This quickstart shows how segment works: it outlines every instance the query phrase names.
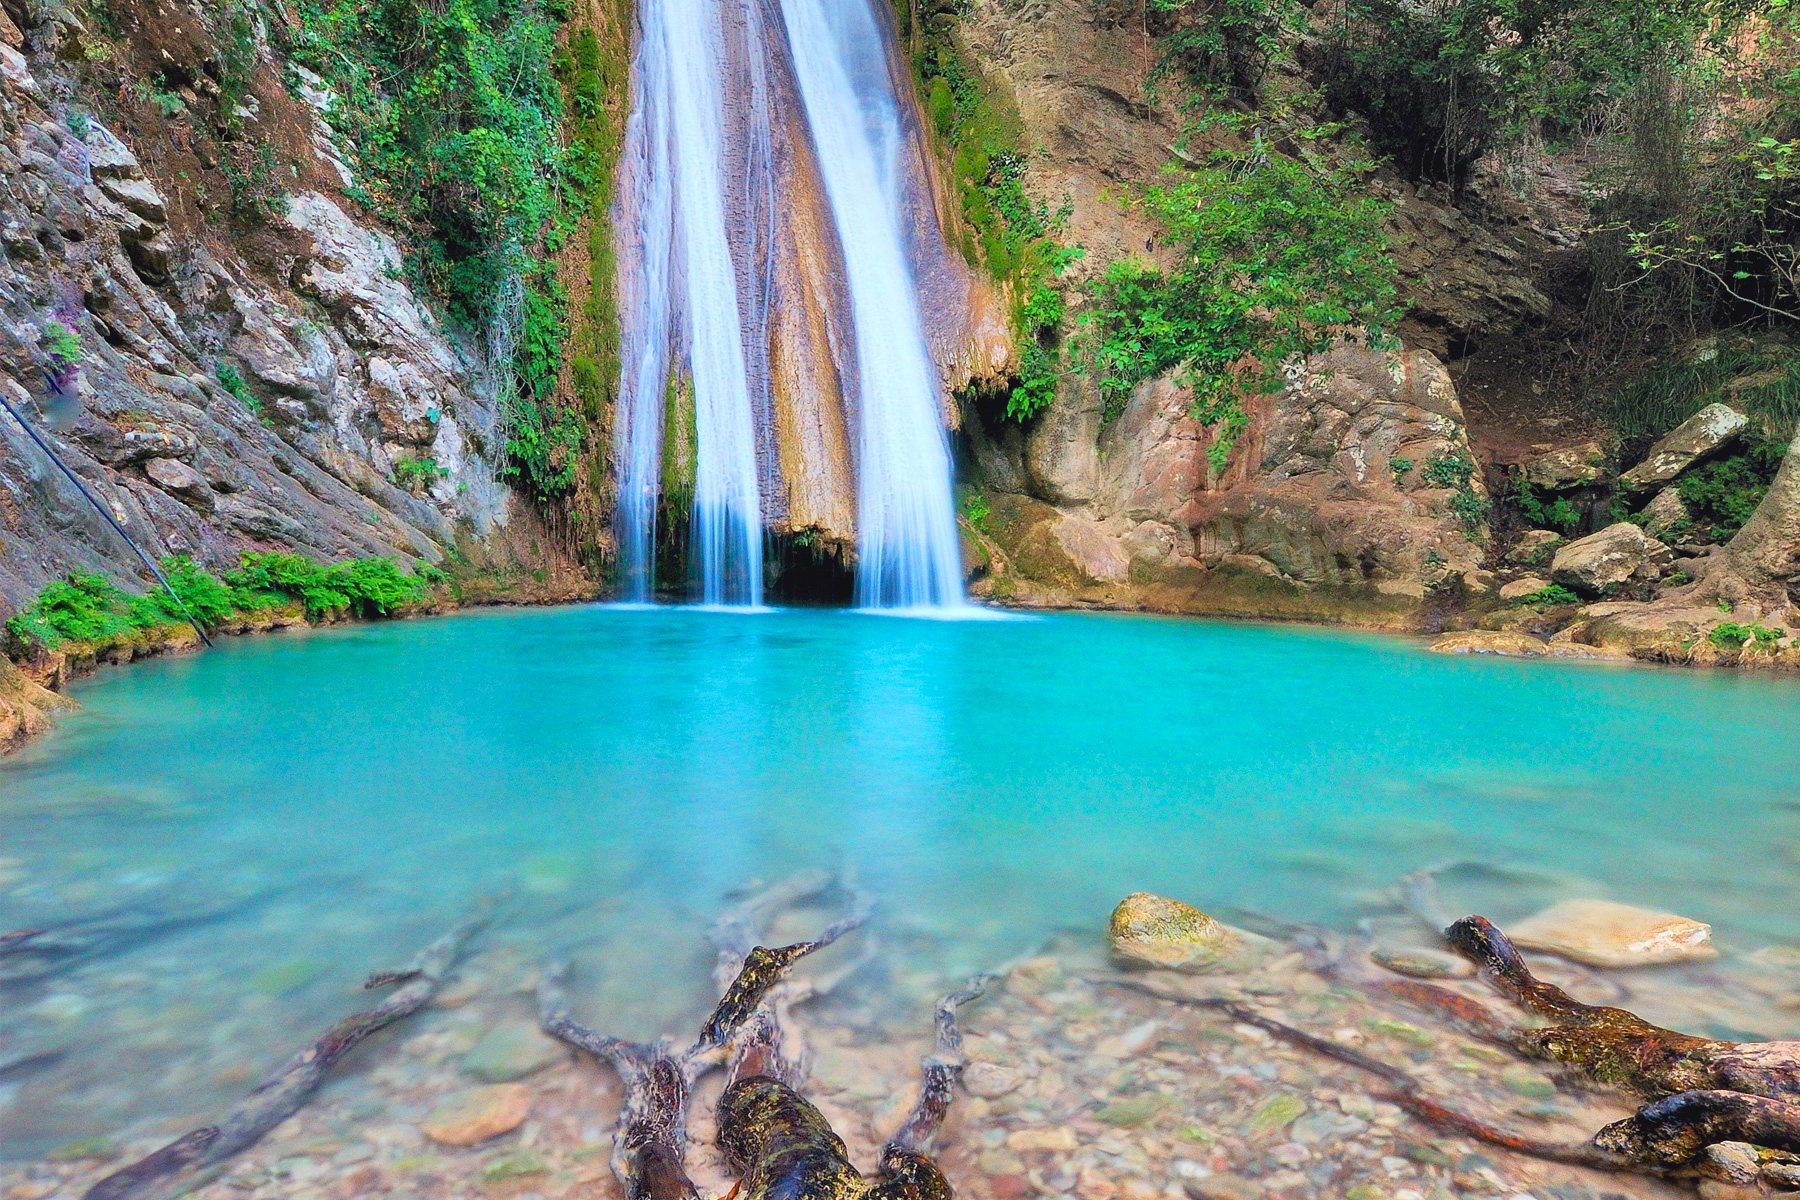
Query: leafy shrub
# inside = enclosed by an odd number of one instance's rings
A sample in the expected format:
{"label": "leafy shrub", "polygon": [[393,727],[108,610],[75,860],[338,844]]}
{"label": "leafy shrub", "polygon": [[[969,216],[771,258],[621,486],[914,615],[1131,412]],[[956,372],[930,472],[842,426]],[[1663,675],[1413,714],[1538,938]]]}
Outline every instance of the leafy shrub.
{"label": "leafy shrub", "polygon": [[47,584],[31,604],[12,617],[7,623],[8,633],[26,644],[53,648],[67,641],[101,642],[124,635],[143,623],[139,610],[135,608],[130,597],[103,576],[89,573],[72,573],[65,579]]}
{"label": "leafy shrub", "polygon": [[222,362],[215,367],[215,375],[221,386],[250,412],[260,416],[263,411],[261,401],[254,395],[236,367]]}
{"label": "leafy shrub", "polygon": [[1250,387],[1275,388],[1285,361],[1323,350],[1346,331],[1357,330],[1379,339],[1394,316],[1397,269],[1381,226],[1388,206],[1369,197],[1359,183],[1360,166],[1330,167],[1257,144],[1242,152],[1217,151],[1206,165],[1147,193],[1144,202],[1166,227],[1168,240],[1181,248],[1178,264],[1167,272],[1131,259],[1110,264],[1084,317],[1092,333],[1087,340],[1109,417],[1119,414],[1136,385],[1177,368],[1183,385],[1193,390],[1192,414],[1215,431],[1208,457],[1221,469],[1247,422],[1241,398]]}
{"label": "leafy shrub", "polygon": [[41,335],[40,343],[50,360],[53,374],[60,376],[66,375],[81,363],[85,354],[79,334],[61,321],[52,319],[45,326]]}
{"label": "leafy shrub", "polygon": [[1433,487],[1452,490],[1454,494],[1449,502],[1449,511],[1459,520],[1466,538],[1478,541],[1490,513],[1488,503],[1474,488],[1476,465],[1467,455],[1446,451],[1428,461],[1421,470],[1421,477]]}
{"label": "leafy shrub", "polygon": [[1533,606],[1562,606],[1579,604],[1581,600],[1577,594],[1561,585],[1552,584],[1512,601],[1514,607]]}
{"label": "leafy shrub", "polygon": [[1583,522],[1580,511],[1567,497],[1558,497],[1548,501],[1539,496],[1536,489],[1521,475],[1514,476],[1512,499],[1519,512],[1532,527],[1555,530],[1566,535],[1575,532]]}
{"label": "leafy shrub", "polygon": [[1708,632],[1708,639],[1713,645],[1722,649],[1742,649],[1753,645],[1759,649],[1772,649],[1786,631],[1779,627],[1770,627],[1755,623],[1747,624],[1723,622]]}
{"label": "leafy shrub", "polygon": [[393,476],[396,483],[409,490],[427,488],[439,479],[449,476],[450,470],[439,465],[433,457],[402,457],[393,463]]}
{"label": "leafy shrub", "polygon": [[1675,487],[1696,526],[1700,527],[1708,540],[1724,542],[1741,529],[1765,496],[1781,464],[1785,448],[1774,440],[1752,440],[1739,454],[1688,470],[1676,480]]}
{"label": "leafy shrub", "polygon": [[333,123],[356,156],[371,202],[387,216],[409,227],[419,239],[419,271],[449,302],[454,313],[479,329],[499,314],[553,215],[568,160],[560,141],[561,98],[550,68],[556,26],[541,6],[498,0],[450,0],[429,6],[409,0],[302,0],[292,58],[327,79],[338,98]]}

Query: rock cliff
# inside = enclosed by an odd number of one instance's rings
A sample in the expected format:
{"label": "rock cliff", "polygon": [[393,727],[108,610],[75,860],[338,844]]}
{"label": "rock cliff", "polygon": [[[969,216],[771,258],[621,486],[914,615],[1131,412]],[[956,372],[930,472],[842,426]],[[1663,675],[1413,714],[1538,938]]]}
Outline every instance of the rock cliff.
{"label": "rock cliff", "polygon": [[[187,117],[220,103],[222,13],[209,5],[118,3],[82,17],[65,5],[8,0],[0,21],[0,380],[8,402],[51,438],[80,479],[149,555],[189,554],[207,566],[232,566],[241,550],[294,549],[325,560],[385,554],[488,569],[475,590],[574,595],[585,587],[499,476],[503,445],[496,382],[480,354],[446,325],[408,284],[402,247],[349,198],[350,176],[324,117],[329,97],[274,59],[258,31],[229,117],[245,131],[241,144],[220,146]],[[0,607],[18,607],[47,581],[73,569],[139,578],[137,558],[8,416],[0,420]],[[280,150],[273,160],[243,149],[255,143]]]}

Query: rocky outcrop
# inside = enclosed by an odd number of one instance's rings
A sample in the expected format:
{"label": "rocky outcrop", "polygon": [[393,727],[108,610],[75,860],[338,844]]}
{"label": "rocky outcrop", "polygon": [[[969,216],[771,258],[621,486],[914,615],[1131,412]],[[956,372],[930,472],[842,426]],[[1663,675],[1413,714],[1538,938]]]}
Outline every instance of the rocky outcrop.
{"label": "rocky outcrop", "polygon": [[1345,344],[1302,365],[1282,391],[1252,400],[1249,428],[1221,474],[1206,456],[1213,434],[1189,415],[1189,395],[1169,378],[1141,386],[1116,421],[1104,422],[1097,394],[1080,381],[1065,388],[1031,430],[976,445],[979,468],[997,495],[986,533],[1004,560],[981,588],[998,597],[1039,603],[1057,600],[1181,611],[1282,615],[1401,627],[1414,624],[1428,595],[1438,588],[1486,587],[1479,570],[1485,533],[1478,519],[1485,502],[1455,392],[1443,365],[1429,352],[1395,352]]}
{"label": "rocky outcrop", "polygon": [[[330,140],[313,108],[289,96],[272,61],[259,66],[246,136],[272,142],[305,139],[268,185],[267,217],[242,216],[223,203],[230,191],[144,101],[100,104],[83,101],[84,67],[54,53],[65,32],[54,24],[26,30],[0,70],[0,169],[9,183],[0,202],[0,391],[53,441],[74,471],[149,554],[187,553],[214,569],[234,565],[241,550],[290,548],[327,561],[371,554],[440,561],[453,545],[476,564],[533,568],[549,581],[540,591],[572,595],[586,586],[554,553],[537,520],[498,478],[504,441],[495,383],[484,361],[406,284],[401,247],[332,188],[341,176],[316,150]],[[128,582],[140,573],[134,555],[8,417],[0,420],[0,611],[22,604],[48,580],[71,570],[101,571]],[[167,35],[159,51],[142,39],[121,42],[108,53],[207,54],[212,16],[168,9],[143,36]],[[420,495],[394,484],[397,465],[428,458],[433,468]]]}
{"label": "rocky outcrop", "polygon": [[1459,655],[1494,655],[1512,657],[1542,657],[1548,648],[1543,640],[1525,633],[1506,631],[1472,630],[1444,634],[1433,641],[1429,648],[1436,653]]}
{"label": "rocky outcrop", "polygon": [[1553,492],[1561,492],[1598,484],[1610,477],[1610,451],[1606,444],[1598,440],[1588,440],[1574,445],[1545,448],[1525,461],[1520,472],[1524,481],[1535,488]]}
{"label": "rocky outcrop", "polygon": [[1655,443],[1644,460],[1620,476],[1620,484],[1631,489],[1642,490],[1671,481],[1691,466],[1712,456],[1734,443],[1749,423],[1744,415],[1721,403],[1711,403]]}
{"label": "rocky outcrop", "polygon": [[26,674],[4,657],[0,657],[0,755],[9,752],[47,728],[52,714],[67,706],[67,701]]}
{"label": "rocky outcrop", "polygon": [[1598,532],[1570,543],[1556,551],[1551,563],[1551,576],[1558,583],[1590,596],[1606,595],[1629,583],[1655,581],[1670,565],[1674,557],[1668,546],[1647,534],[1640,526],[1626,522],[1620,522]]}

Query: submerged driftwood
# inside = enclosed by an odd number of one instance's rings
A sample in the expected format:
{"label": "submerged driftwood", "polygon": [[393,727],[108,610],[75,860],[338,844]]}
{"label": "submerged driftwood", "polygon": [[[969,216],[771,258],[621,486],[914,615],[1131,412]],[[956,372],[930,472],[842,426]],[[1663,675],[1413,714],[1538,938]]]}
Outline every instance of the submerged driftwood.
{"label": "submerged driftwood", "polygon": [[860,908],[813,940],[773,949],[753,944],[759,917],[818,889],[788,883],[752,901],[714,926],[714,937],[720,948],[723,995],[693,1044],[678,1052],[669,1044],[635,1044],[595,1033],[571,1020],[565,990],[567,963],[553,962],[542,975],[539,1012],[545,1031],[613,1066],[624,1084],[626,1095],[611,1164],[630,1200],[698,1200],[699,1194],[685,1168],[687,1111],[694,1084],[706,1072],[729,1063],[729,1080],[718,1108],[718,1142],[739,1182],[734,1192],[742,1200],[947,1200],[954,1192],[932,1156],[963,1062],[956,1010],[983,993],[985,978],[939,1002],[935,1051],[924,1060],[921,1095],[901,1127],[886,1143],[875,1179],[866,1180],[826,1118],[801,1093],[805,1070],[787,1044],[782,1016],[798,992],[786,974],[795,963],[863,924],[867,912]]}
{"label": "submerged driftwood", "polygon": [[426,947],[402,968],[372,975],[364,988],[395,987],[376,1007],[346,1017],[265,1079],[240,1106],[218,1123],[196,1129],[151,1154],[104,1177],[88,1189],[83,1200],[145,1200],[193,1182],[196,1176],[248,1148],[298,1110],[318,1087],[325,1073],[355,1046],[375,1032],[417,1012],[432,997],[461,957],[467,941],[487,923],[492,905],[484,902],[461,924]]}
{"label": "submerged driftwood", "polygon": [[184,883],[167,888],[161,896],[48,926],[0,932],[0,984],[24,983],[46,978],[98,958],[126,951],[158,937],[215,922],[259,906],[291,888],[270,888],[220,899],[190,900],[190,889]]}
{"label": "submerged driftwood", "polygon": [[[1409,1072],[1337,1042],[1300,1030],[1232,998],[1173,995],[1136,981],[1107,981],[1111,986],[1144,994],[1169,1004],[1218,1012],[1292,1044],[1374,1075],[1389,1086],[1377,1095],[1439,1130],[1552,1161],[1607,1170],[1664,1175],[1692,1169],[1715,1143],[1738,1142],[1788,1155],[1800,1153],[1800,1042],[1741,1043],[1692,1036],[1659,1027],[1622,1008],[1584,1004],[1532,974],[1512,942],[1486,919],[1475,915],[1451,923],[1442,933],[1450,945],[1473,962],[1485,983],[1547,1025],[1510,1023],[1476,999],[1442,987],[1412,980],[1380,985],[1376,991],[1437,1010],[1469,1034],[1529,1057],[1560,1064],[1590,1081],[1653,1100],[1631,1116],[1603,1127],[1589,1143],[1550,1142],[1510,1132],[1460,1111],[1431,1094]],[[1342,968],[1324,936],[1308,948],[1316,966],[1332,975]]]}

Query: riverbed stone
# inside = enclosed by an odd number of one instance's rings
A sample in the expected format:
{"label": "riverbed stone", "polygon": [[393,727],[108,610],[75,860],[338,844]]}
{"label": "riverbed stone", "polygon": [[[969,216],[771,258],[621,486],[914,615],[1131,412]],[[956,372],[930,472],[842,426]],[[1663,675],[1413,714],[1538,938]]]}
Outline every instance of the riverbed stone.
{"label": "riverbed stone", "polygon": [[496,1025],[484,1034],[463,1060],[463,1070],[486,1083],[507,1083],[537,1072],[561,1060],[564,1055],[561,1045],[541,1032],[535,1023],[522,1020],[512,1020]]}
{"label": "riverbed stone", "polygon": [[1540,657],[1545,653],[1546,645],[1544,641],[1525,633],[1512,631],[1469,630],[1444,634],[1432,642],[1429,649],[1435,653],[1469,655],[1474,654],[1525,657]]}
{"label": "riverbed stone", "polygon": [[521,1083],[505,1083],[487,1087],[469,1089],[455,1094],[427,1115],[420,1127],[427,1137],[442,1144],[456,1146],[472,1146],[509,1132],[519,1127],[528,1115],[531,1103],[531,1090]]}
{"label": "riverbed stone", "polygon": [[1633,580],[1655,580],[1674,561],[1671,549],[1635,524],[1620,522],[1556,550],[1551,565],[1551,577],[1556,582],[1591,596],[1598,596]]}
{"label": "riverbed stone", "polygon": [[1509,935],[1520,947],[1554,953],[1584,964],[1607,967],[1625,967],[1717,958],[1718,952],[1711,939],[1711,925],[1684,917],[1600,899],[1577,899],[1560,902],[1508,928]]}
{"label": "riverbed stone", "polygon": [[1117,905],[1111,917],[1109,931],[1113,952],[1121,959],[1147,966],[1192,970],[1200,970],[1240,963],[1251,948],[1243,935],[1189,904],[1141,891],[1128,896]]}
{"label": "riverbed stone", "polygon": [[1622,485],[1640,490],[1668,482],[1696,463],[1734,443],[1749,423],[1744,415],[1720,402],[1708,405],[1654,444],[1645,459],[1619,477]]}

